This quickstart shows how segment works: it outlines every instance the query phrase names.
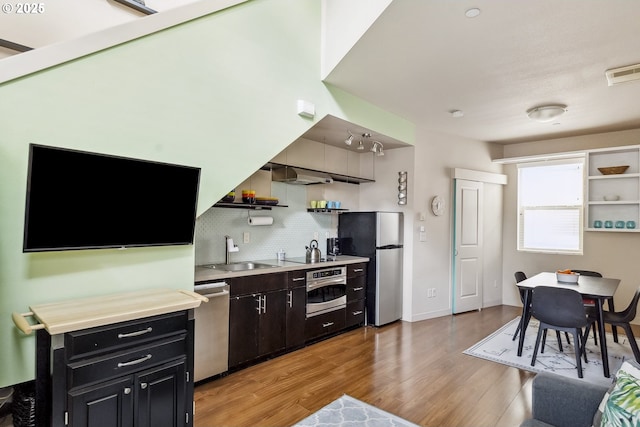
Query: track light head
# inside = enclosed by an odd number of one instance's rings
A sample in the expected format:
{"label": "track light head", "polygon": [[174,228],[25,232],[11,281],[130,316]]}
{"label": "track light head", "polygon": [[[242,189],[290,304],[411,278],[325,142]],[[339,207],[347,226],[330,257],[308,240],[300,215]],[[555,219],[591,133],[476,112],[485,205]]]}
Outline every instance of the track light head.
{"label": "track light head", "polygon": [[346,145],[350,146],[352,144],[354,137],[349,131],[349,137],[344,141]]}
{"label": "track light head", "polygon": [[357,150],[363,151],[365,148],[362,140],[359,140],[359,144],[358,145]]}

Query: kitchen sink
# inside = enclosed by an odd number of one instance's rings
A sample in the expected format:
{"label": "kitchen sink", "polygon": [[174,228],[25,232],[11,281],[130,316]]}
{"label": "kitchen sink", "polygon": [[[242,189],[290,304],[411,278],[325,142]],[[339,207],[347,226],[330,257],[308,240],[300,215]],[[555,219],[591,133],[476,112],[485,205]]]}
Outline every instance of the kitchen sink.
{"label": "kitchen sink", "polygon": [[223,264],[225,263],[217,264],[209,264],[201,266],[207,268],[226,271],[244,271],[257,269],[261,269],[274,268],[278,266],[268,264],[249,262],[235,262],[237,263]]}

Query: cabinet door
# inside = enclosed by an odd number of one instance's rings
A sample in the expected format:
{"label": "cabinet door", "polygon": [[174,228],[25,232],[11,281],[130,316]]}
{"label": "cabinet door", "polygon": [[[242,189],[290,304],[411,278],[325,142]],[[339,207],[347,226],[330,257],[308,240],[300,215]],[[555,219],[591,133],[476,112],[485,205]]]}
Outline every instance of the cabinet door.
{"label": "cabinet door", "polygon": [[259,343],[258,347],[260,355],[267,355],[284,349],[286,341],[286,310],[287,290],[279,290],[281,291],[269,292],[262,295],[262,308],[260,316],[259,333]]}
{"label": "cabinet door", "polygon": [[286,349],[294,349],[304,346],[305,342],[305,328],[306,306],[306,287],[298,287],[288,291],[286,308],[287,312],[286,329]]}
{"label": "cabinet door", "polygon": [[229,313],[229,366],[233,367],[256,358],[258,355],[258,330],[260,311],[260,302],[261,294],[253,295],[238,296],[230,298]]}
{"label": "cabinet door", "polygon": [[76,427],[133,427],[134,388],[132,376],[126,377],[89,387],[73,390],[68,393],[69,409],[69,421],[68,425]]}
{"label": "cabinet door", "polygon": [[136,420],[135,427],[183,427],[191,423],[191,417],[186,415],[186,357],[173,362],[144,372],[136,376],[135,386],[137,391]]}

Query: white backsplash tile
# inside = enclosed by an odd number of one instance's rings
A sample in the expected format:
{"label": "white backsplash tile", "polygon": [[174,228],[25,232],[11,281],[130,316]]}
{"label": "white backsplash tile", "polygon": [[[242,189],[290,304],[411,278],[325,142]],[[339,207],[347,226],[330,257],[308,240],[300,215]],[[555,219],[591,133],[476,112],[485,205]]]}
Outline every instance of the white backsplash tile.
{"label": "white backsplash tile", "polygon": [[[283,248],[288,257],[304,256],[306,247],[314,237],[314,233],[318,232],[318,243],[324,257],[326,253],[326,238],[337,236],[337,214],[307,213],[307,190],[305,186],[272,183],[272,196],[279,198],[281,204],[289,207],[275,207],[271,210],[253,210],[222,208],[210,208],[196,220],[195,241],[195,256],[197,265],[224,262],[225,258],[225,235],[229,235],[240,250],[231,254],[231,262],[268,259],[275,259],[278,251]],[[248,215],[255,216],[272,216],[274,220],[271,226],[248,226]],[[243,243],[243,232],[250,232],[250,243]]]}

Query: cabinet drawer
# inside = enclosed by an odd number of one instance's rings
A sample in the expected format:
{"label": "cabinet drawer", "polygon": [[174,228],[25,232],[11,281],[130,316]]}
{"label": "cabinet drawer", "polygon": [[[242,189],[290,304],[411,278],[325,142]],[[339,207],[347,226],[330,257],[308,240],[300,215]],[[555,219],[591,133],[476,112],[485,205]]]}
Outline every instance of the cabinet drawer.
{"label": "cabinet drawer", "polygon": [[347,302],[351,302],[357,300],[365,298],[366,288],[366,283],[365,276],[359,276],[354,278],[348,279],[347,286],[346,297],[347,295]]}
{"label": "cabinet drawer", "polygon": [[306,270],[300,270],[298,271],[292,271],[287,273],[288,277],[288,289],[292,289],[300,287],[306,287]]}
{"label": "cabinet drawer", "polygon": [[188,320],[187,313],[183,311],[126,322],[72,332],[65,334],[65,346],[67,350],[67,356],[71,361],[81,356],[85,357],[105,351],[113,351],[126,346],[132,346],[173,334],[185,333]]}
{"label": "cabinet drawer", "polygon": [[320,315],[307,318],[305,328],[305,333],[307,341],[337,332],[345,328],[345,308]]}
{"label": "cabinet drawer", "polygon": [[255,275],[235,278],[227,280],[230,285],[230,294],[231,296],[252,294],[273,291],[282,289],[286,289],[287,283],[287,273],[272,273],[274,274]]}
{"label": "cabinet drawer", "polygon": [[88,358],[67,364],[68,389],[110,379],[119,376],[137,372],[188,354],[186,333],[174,337],[149,343],[145,345],[123,351],[117,352],[99,357]]}
{"label": "cabinet drawer", "polygon": [[364,276],[366,274],[367,264],[365,263],[360,263],[356,264],[351,264],[347,265],[347,276],[348,278],[360,276]]}
{"label": "cabinet drawer", "polygon": [[364,324],[364,312],[365,300],[359,300],[347,304],[346,313],[346,327],[350,327]]}

